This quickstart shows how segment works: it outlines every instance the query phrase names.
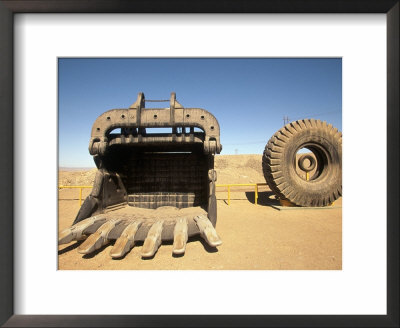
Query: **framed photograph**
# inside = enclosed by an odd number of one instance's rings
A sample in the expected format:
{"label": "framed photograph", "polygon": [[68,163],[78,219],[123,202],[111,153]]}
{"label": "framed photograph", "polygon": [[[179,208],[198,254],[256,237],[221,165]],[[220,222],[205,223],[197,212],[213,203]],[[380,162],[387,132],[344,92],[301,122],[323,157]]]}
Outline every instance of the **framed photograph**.
{"label": "framed photograph", "polygon": [[[344,3],[335,1],[232,2],[196,3],[145,1],[93,1],[86,3],[63,1],[6,1],[0,1],[1,49],[0,55],[2,124],[1,195],[3,218],[0,222],[1,243],[0,322],[5,326],[133,326],[170,324],[180,326],[208,325],[285,326],[398,326],[398,200],[399,56],[399,1],[352,1]],[[73,245],[56,249],[56,234],[70,224],[71,208],[58,205],[59,190],[58,167],[70,165],[71,155],[64,146],[64,139],[82,139],[80,132],[90,113],[100,114],[107,109],[127,106],[108,102],[117,96],[108,90],[121,90],[134,84],[133,98],[141,91],[152,90],[152,81],[163,69],[175,78],[178,90],[184,90],[192,104],[181,103],[190,107],[203,107],[203,103],[193,103],[214,87],[223,97],[240,97],[246,115],[260,115],[260,121],[276,116],[280,105],[290,107],[296,100],[268,103],[268,91],[264,80],[269,71],[270,83],[267,87],[286,101],[297,89],[298,99],[305,96],[310,102],[332,104],[330,97],[344,110],[336,125],[343,131],[343,212],[339,234],[327,234],[317,226],[312,229],[321,232],[321,241],[315,240],[312,247],[325,247],[324,243],[338,243],[337,253],[327,251],[315,266],[291,266],[264,251],[255,265],[243,251],[209,265],[202,264],[200,256],[184,270],[178,266],[152,266],[172,244],[161,247],[153,262],[134,259],[136,250],[119,261],[101,263],[72,256],[76,249]],[[238,126],[238,134],[249,133],[248,124],[261,131],[261,122],[237,117],[240,113],[232,110],[232,118],[220,112],[227,125]],[[304,90],[299,74],[306,79],[318,70],[320,94],[311,95]],[[264,248],[279,249],[273,234],[275,227],[262,226],[271,235]],[[252,108],[254,98],[261,99],[264,94],[267,114]],[[231,134],[226,142],[227,152],[238,153],[235,136]],[[134,139],[134,131],[122,130],[110,138],[118,142],[125,142],[120,135],[128,133],[128,140]],[[300,231],[302,224],[292,217],[293,227],[286,231]],[[294,254],[299,263],[306,263],[301,254],[303,245]],[[218,117],[212,105],[213,95],[204,106]],[[191,72],[208,83],[199,83],[186,72]],[[162,119],[163,113],[154,111],[151,120]],[[337,83],[323,86],[324,78],[331,81],[333,77]],[[256,201],[255,194],[246,193],[249,202]],[[124,99],[135,109],[135,99]],[[275,259],[277,267],[265,265]],[[272,135],[265,129],[265,142]],[[122,260],[129,264],[117,269]],[[123,71],[130,77],[121,81]],[[86,107],[84,113],[72,110]],[[166,85],[173,85],[161,75]],[[175,101],[182,101],[178,91]],[[142,263],[142,271],[134,268]],[[60,222],[57,213],[65,216]],[[253,132],[254,141],[260,136]],[[285,74],[294,80],[285,80]]]}
{"label": "framed photograph", "polygon": [[[68,58],[58,58],[58,92],[59,176],[58,224],[59,238],[58,270],[342,270],[341,132],[342,128],[342,58],[336,58],[103,58]],[[302,166],[293,170],[302,191],[295,206],[283,206],[266,183],[263,167],[274,169],[262,155],[270,138],[282,128],[282,119],[286,112],[285,125],[290,122],[299,129],[293,130],[292,141],[302,143],[293,155]],[[76,240],[76,227],[85,226],[85,231],[102,229],[109,226],[108,238],[91,237],[81,242]],[[309,137],[305,148],[302,134],[308,129],[325,136],[332,148],[313,137]],[[152,243],[148,236],[159,224],[163,243]],[[196,230],[197,224],[203,218],[208,218],[207,235]],[[98,140],[107,138],[109,150],[98,155]],[[309,184],[319,185],[320,197],[307,195]],[[134,245],[125,236],[125,228],[134,236]],[[335,132],[330,139],[326,133],[331,127]],[[92,218],[99,214],[101,226]],[[209,174],[217,177],[209,183]],[[243,244],[239,255],[236,247]],[[142,90],[137,95],[131,90]],[[286,160],[281,166],[291,165]],[[310,128],[303,124],[316,125]]]}

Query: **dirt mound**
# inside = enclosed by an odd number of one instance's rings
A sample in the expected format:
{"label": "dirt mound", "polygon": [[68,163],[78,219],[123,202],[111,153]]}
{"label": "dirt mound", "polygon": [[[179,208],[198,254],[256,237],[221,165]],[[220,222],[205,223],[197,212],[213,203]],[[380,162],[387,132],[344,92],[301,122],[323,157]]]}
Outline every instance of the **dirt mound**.
{"label": "dirt mound", "polygon": [[[215,158],[215,169],[217,172],[217,184],[240,183],[266,183],[262,171],[262,155],[217,155]],[[92,185],[94,180],[97,169],[95,168],[88,170],[68,170],[60,167],[59,174],[59,185],[64,185],[68,186],[73,185]]]}
{"label": "dirt mound", "polygon": [[[253,183],[266,183],[262,169],[262,155],[256,154],[246,155],[215,155],[215,169],[217,172],[217,184]],[[93,183],[97,169],[95,168],[88,170],[75,170],[60,168],[59,173],[59,185],[86,185],[91,186]],[[305,180],[305,172],[301,171],[297,171],[302,175]]]}
{"label": "dirt mound", "polygon": [[89,170],[78,170],[74,171],[70,170],[64,170],[60,169],[59,172],[59,185],[63,186],[78,185],[84,185],[89,186],[93,185],[94,179],[97,171],[97,167]]}
{"label": "dirt mound", "polygon": [[215,157],[215,168],[217,172],[217,184],[254,183],[265,183],[265,181],[262,170],[262,155],[219,155]]}

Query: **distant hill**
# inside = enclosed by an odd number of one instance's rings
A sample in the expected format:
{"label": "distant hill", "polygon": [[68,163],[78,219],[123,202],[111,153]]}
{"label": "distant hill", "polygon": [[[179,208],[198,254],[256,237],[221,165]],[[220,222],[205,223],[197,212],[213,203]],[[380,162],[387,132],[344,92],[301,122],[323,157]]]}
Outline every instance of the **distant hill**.
{"label": "distant hill", "polygon": [[[244,154],[242,155],[216,155],[214,165],[217,172],[217,184],[257,183],[266,183],[262,169],[262,154]],[[71,168],[59,167],[59,185],[91,185],[93,184],[97,168]],[[305,174],[303,171],[301,174]]]}
{"label": "distant hill", "polygon": [[59,171],[87,171],[92,169],[96,167],[59,167]]}
{"label": "distant hill", "polygon": [[[234,183],[263,183],[265,180],[262,172],[261,159],[261,155],[215,155],[215,169],[217,172],[217,183],[221,184]],[[96,174],[97,168],[77,168],[59,167],[59,185],[92,185]]]}

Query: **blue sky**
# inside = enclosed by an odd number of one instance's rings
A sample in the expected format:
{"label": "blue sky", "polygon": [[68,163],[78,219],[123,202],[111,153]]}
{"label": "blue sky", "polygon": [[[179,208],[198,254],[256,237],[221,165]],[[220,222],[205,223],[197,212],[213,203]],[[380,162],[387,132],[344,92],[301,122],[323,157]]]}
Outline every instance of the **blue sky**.
{"label": "blue sky", "polygon": [[[221,131],[222,154],[261,154],[270,137],[283,126],[283,117],[288,116],[291,121],[298,119],[309,118],[324,120],[342,130],[342,60],[336,58],[316,59],[294,59],[250,58],[246,59],[188,58],[165,59],[135,58],[96,59],[60,58],[58,70],[59,92],[58,96],[59,152],[59,167],[94,167],[94,162],[88,151],[91,127],[97,117],[105,111],[115,108],[128,108],[136,99],[138,92],[144,92],[147,99],[169,99],[170,92],[176,92],[177,100],[185,107],[199,107],[210,111],[219,120]],[[162,103],[163,108],[169,105]]]}

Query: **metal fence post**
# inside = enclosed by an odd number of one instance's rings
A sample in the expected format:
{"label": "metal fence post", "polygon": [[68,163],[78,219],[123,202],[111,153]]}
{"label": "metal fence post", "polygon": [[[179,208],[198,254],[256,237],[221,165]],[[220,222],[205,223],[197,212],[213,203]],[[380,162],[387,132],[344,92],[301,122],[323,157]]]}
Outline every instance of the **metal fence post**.
{"label": "metal fence post", "polygon": [[259,204],[258,203],[258,184],[255,184],[255,205]]}
{"label": "metal fence post", "polygon": [[82,188],[83,190],[82,186],[80,189],[79,202],[79,206],[81,206],[82,200]]}

